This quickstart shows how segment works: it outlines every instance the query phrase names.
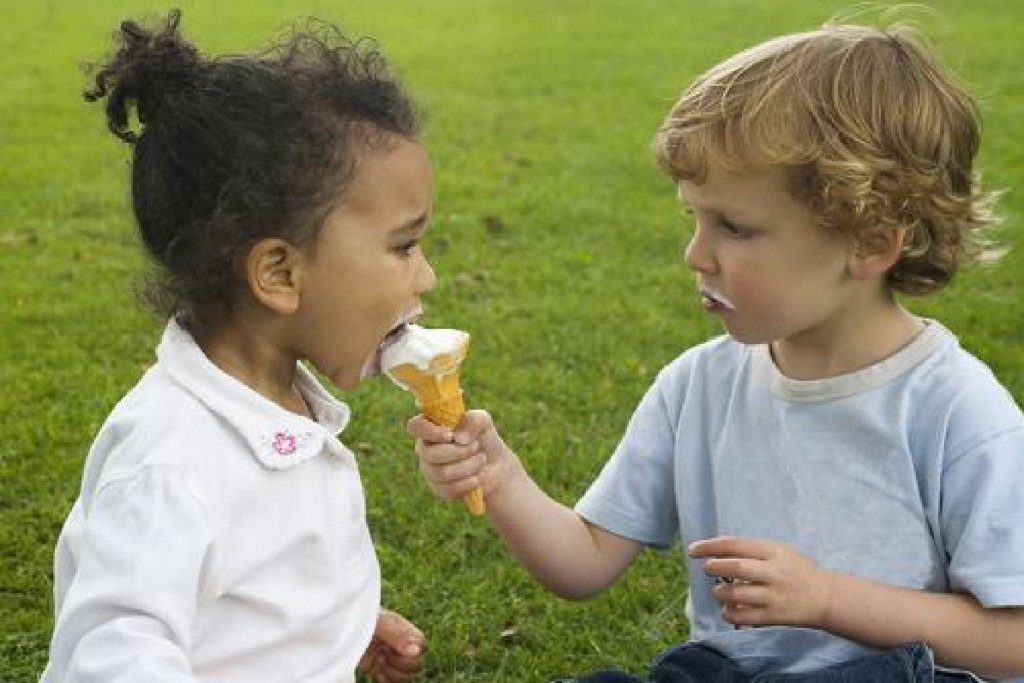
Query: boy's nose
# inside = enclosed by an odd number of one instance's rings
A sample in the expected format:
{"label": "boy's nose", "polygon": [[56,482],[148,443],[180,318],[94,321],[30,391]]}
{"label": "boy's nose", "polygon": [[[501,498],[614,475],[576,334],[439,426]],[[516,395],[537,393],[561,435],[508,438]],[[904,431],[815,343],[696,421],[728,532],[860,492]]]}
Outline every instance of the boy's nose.
{"label": "boy's nose", "polygon": [[687,246],[684,253],[684,261],[688,268],[696,272],[706,273],[714,270],[714,262],[701,230],[697,228]]}

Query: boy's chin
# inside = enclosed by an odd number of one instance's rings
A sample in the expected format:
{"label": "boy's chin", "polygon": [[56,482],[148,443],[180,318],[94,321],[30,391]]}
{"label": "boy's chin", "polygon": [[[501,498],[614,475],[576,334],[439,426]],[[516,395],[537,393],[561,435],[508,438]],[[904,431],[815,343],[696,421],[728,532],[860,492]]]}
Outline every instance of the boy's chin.
{"label": "boy's chin", "polygon": [[736,341],[745,345],[754,345],[768,343],[773,340],[768,335],[762,334],[748,330],[735,329],[725,325],[724,327],[726,334]]}

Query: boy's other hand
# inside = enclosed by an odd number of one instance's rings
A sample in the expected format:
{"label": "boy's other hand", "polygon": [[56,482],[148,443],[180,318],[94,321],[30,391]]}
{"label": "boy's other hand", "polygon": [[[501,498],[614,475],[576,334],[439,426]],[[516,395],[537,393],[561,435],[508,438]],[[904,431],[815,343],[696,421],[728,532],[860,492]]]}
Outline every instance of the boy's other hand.
{"label": "boy's other hand", "polygon": [[425,636],[416,626],[395,611],[382,609],[379,614],[374,633],[370,643],[359,663],[358,670],[377,683],[405,683],[411,680],[421,668],[425,644]]}
{"label": "boy's other hand", "polygon": [[454,429],[438,426],[420,414],[408,421],[407,431],[416,441],[416,452],[419,457],[421,471],[431,489],[442,498],[456,499],[478,487],[487,495],[493,492],[508,478],[516,459],[500,437],[489,414],[483,410],[471,410],[466,412],[459,424]]}
{"label": "boy's other hand", "polygon": [[687,551],[692,558],[706,558],[705,574],[726,579],[711,590],[722,607],[722,618],[728,622],[740,626],[779,625],[818,627],[825,622],[829,602],[830,574],[818,567],[816,563],[785,544],[765,539],[740,538],[723,536],[691,543]]}

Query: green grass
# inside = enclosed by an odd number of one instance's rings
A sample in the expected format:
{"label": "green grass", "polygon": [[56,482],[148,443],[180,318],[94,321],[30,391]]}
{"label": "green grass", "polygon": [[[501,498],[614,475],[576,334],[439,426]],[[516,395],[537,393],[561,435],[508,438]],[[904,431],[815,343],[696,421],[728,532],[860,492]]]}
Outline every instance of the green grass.
{"label": "green grass", "polygon": [[[209,52],[250,50],[295,15],[317,14],[376,37],[429,113],[426,137],[437,171],[435,218],[426,246],[440,277],[429,322],[469,329],[475,341],[464,379],[471,403],[488,408],[543,488],[567,504],[577,500],[613,448],[636,401],[662,364],[718,328],[697,309],[690,278],[677,258],[688,229],[676,206],[673,188],[655,169],[649,153],[650,136],[681,87],[704,68],[747,45],[782,32],[808,29],[852,5],[805,2],[540,1],[264,2],[183,3],[185,31]],[[126,149],[105,133],[100,111],[81,102],[82,62],[101,56],[119,19],[166,9],[156,2],[8,2],[0,46],[0,414],[0,681],[35,681],[45,661],[52,615],[52,546],[77,490],[83,458],[103,417],[149,363],[162,323],[137,308],[130,290],[141,265],[126,203]],[[512,562],[486,524],[432,498],[420,480],[403,426],[410,400],[385,382],[374,382],[347,396],[356,418],[343,438],[360,453],[369,509],[385,578],[384,601],[416,621],[430,637],[426,681],[527,681],[619,663],[637,671],[657,650],[687,634],[681,604],[685,584],[678,553],[646,553],[615,588],[587,603],[567,603],[543,592]],[[948,1],[920,19],[946,60],[974,87],[986,121],[981,167],[988,182],[1006,188],[1024,187],[1024,75],[1019,64],[1024,12],[1015,0]],[[944,322],[999,375],[1020,403],[1024,395],[1021,218],[1024,202],[1012,191],[1001,203],[1010,255],[993,268],[969,270],[941,295],[909,305]]]}

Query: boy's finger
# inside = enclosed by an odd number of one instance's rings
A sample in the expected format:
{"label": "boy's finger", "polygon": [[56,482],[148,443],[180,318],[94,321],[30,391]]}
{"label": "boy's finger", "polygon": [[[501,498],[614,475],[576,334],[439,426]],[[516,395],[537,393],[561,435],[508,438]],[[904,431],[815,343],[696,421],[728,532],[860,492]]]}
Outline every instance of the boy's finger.
{"label": "boy's finger", "polygon": [[451,484],[462,480],[468,477],[475,477],[486,462],[485,456],[477,455],[470,458],[437,468],[434,481],[440,483]]}
{"label": "boy's finger", "polygon": [[415,439],[424,441],[430,443],[451,443],[453,440],[453,434],[451,429],[437,425],[429,420],[421,414],[417,414],[407,422],[407,433]]}
{"label": "boy's finger", "polygon": [[479,479],[478,474],[481,464],[470,459],[469,461],[464,461],[442,466],[432,466],[421,460],[420,465],[420,471],[425,480],[439,493],[446,497],[452,497],[466,493],[479,486]]}
{"label": "boy's finger", "polygon": [[743,582],[717,585],[713,590],[714,597],[721,603],[754,607],[766,607],[769,603],[771,596],[770,590],[762,585]]}
{"label": "boy's finger", "polygon": [[421,461],[428,466],[436,467],[462,461],[475,454],[478,449],[475,443],[468,446],[460,446],[449,444],[428,444],[418,440],[415,447],[415,452]]}
{"label": "boy's finger", "polygon": [[475,477],[465,478],[452,483],[430,482],[432,488],[439,496],[445,499],[450,500],[458,499],[472,491],[480,486],[479,478]]}
{"label": "boy's finger", "polygon": [[730,579],[738,579],[746,582],[759,583],[769,583],[772,576],[771,569],[765,561],[731,557],[729,558],[712,558],[707,560],[704,565],[704,571],[709,576]]}
{"label": "boy's finger", "polygon": [[761,539],[723,536],[709,539],[695,541],[688,546],[688,555],[695,558],[706,557],[742,557],[765,560],[773,556],[779,547],[777,543],[769,540]]}

